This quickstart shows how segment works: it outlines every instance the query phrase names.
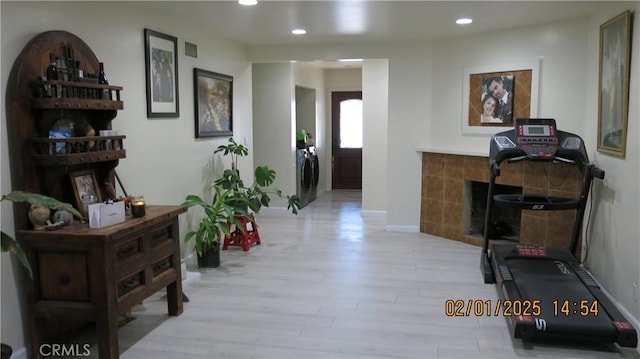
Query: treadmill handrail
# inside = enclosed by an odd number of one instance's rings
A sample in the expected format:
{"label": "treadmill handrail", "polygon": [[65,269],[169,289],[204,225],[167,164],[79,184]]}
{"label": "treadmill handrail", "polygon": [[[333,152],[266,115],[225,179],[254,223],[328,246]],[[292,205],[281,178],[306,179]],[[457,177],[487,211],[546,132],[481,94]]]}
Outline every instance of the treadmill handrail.
{"label": "treadmill handrail", "polygon": [[522,161],[528,159],[528,157],[527,155],[523,155],[521,156],[509,158],[507,160],[508,163],[513,163]]}
{"label": "treadmill handrail", "polygon": [[555,161],[562,162],[570,164],[576,164],[576,161],[571,159],[563,158],[565,157],[554,156],[553,159]]}

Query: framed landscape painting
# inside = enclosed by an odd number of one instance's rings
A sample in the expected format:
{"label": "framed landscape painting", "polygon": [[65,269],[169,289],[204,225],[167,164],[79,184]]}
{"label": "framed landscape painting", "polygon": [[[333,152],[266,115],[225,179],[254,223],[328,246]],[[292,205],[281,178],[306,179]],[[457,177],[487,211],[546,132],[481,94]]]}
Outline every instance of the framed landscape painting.
{"label": "framed landscape painting", "polygon": [[233,134],[232,128],[233,120],[233,105],[232,101],[233,85],[233,77],[205,70],[194,68],[195,117],[195,138],[210,137],[229,136]]}
{"label": "framed landscape painting", "polygon": [[625,157],[626,149],[630,68],[631,26],[631,11],[626,11],[601,25],[600,29],[599,74],[598,133],[598,151],[620,157]]}

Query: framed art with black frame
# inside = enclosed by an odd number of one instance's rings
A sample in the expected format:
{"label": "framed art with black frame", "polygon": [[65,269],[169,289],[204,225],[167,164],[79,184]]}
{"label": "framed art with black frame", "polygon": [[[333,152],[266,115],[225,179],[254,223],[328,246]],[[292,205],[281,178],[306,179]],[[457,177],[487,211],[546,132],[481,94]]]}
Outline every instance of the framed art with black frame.
{"label": "framed art with black frame", "polygon": [[149,29],[144,29],[145,47],[145,67],[147,110],[147,118],[174,118],[179,117],[178,62],[177,38],[172,36],[160,33]]}
{"label": "framed art with black frame", "polygon": [[631,26],[632,16],[630,11],[625,11],[600,26],[599,68],[598,137],[597,151],[625,158],[626,148],[630,68],[631,32]]}
{"label": "framed art with black frame", "polygon": [[194,68],[195,117],[195,138],[227,136],[232,135],[233,113],[233,77],[226,75],[200,69]]}

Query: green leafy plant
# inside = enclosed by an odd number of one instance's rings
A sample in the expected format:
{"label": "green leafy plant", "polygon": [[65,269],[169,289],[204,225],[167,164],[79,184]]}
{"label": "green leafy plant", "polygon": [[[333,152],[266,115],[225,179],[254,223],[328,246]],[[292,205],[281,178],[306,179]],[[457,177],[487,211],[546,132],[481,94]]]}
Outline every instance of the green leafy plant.
{"label": "green leafy plant", "polygon": [[28,260],[23,250],[15,239],[3,231],[0,231],[1,237],[1,252],[8,252],[16,256],[19,261],[27,271],[30,278],[33,278],[33,274],[32,269]]}
{"label": "green leafy plant", "polygon": [[79,211],[74,208],[71,204],[59,201],[54,198],[25,191],[17,190],[2,196],[0,201],[7,200],[14,202],[26,202],[33,206],[40,206],[51,209],[56,210],[62,209],[68,211],[80,219],[83,218]]}
{"label": "green leafy plant", "polygon": [[195,243],[194,247],[198,255],[202,255],[206,250],[211,249],[215,250],[220,244],[222,236],[231,234],[232,224],[239,228],[243,228],[238,218],[240,216],[248,216],[247,212],[237,208],[233,204],[243,202],[243,198],[235,198],[232,191],[228,190],[223,190],[218,186],[213,186],[214,196],[212,203],[207,202],[197,195],[188,195],[182,205],[187,208],[194,207],[201,207],[204,211],[204,216],[201,220],[196,230],[189,231],[185,236],[184,241],[188,242],[193,239]]}
{"label": "green leafy plant", "polygon": [[[68,211],[78,218],[82,219],[82,215],[70,204],[65,202],[61,202],[51,197],[29,192],[17,190],[2,196],[1,201],[7,200],[14,202],[24,202],[28,203],[32,206],[38,206],[56,210],[62,209]],[[1,231],[1,251],[13,253],[19,261],[28,272],[30,277],[33,278],[33,271],[23,250],[15,239],[3,231]]]}
{"label": "green leafy plant", "polygon": [[233,197],[243,199],[242,203],[246,203],[251,210],[257,213],[264,207],[269,207],[272,195],[277,196],[287,202],[287,209],[292,211],[293,214],[297,214],[300,201],[298,195],[283,195],[282,191],[276,188],[269,187],[274,183],[276,176],[276,172],[267,166],[256,166],[253,177],[254,181],[252,185],[246,186],[243,181],[237,168],[237,162],[239,158],[248,155],[248,148],[242,144],[238,144],[233,138],[229,138],[227,145],[219,145],[213,154],[220,153],[231,156],[231,168],[224,170],[222,177],[216,180],[214,184],[222,187],[222,189],[233,191]]}
{"label": "green leafy plant", "polygon": [[296,215],[299,208],[299,199],[297,195],[289,196],[283,195],[281,191],[275,188],[270,188],[276,177],[276,172],[267,166],[258,166],[254,173],[254,183],[250,186],[245,186],[237,167],[238,158],[248,154],[248,148],[238,143],[230,137],[228,144],[220,146],[213,152],[231,156],[231,169],[225,169],[221,177],[215,180],[212,186],[214,196],[211,204],[196,195],[188,195],[182,205],[187,208],[194,207],[201,207],[204,211],[204,216],[199,223],[197,229],[188,232],[183,241],[188,242],[194,239],[194,246],[197,253],[201,256],[208,249],[216,249],[220,244],[220,240],[225,236],[231,235],[232,231],[236,229],[245,230],[240,220],[244,217],[253,222],[253,217],[249,215],[249,210],[258,213],[263,206],[268,207],[271,200],[270,195],[276,195],[288,202],[288,209]]}

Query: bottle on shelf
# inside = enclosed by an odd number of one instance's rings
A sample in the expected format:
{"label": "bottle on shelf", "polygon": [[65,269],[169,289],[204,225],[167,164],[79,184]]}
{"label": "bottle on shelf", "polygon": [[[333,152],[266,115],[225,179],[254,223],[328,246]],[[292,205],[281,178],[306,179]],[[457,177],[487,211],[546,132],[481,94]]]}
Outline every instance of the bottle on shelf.
{"label": "bottle on shelf", "polygon": [[[83,70],[80,67],[80,61],[74,61],[74,81],[79,82],[84,76]],[[86,97],[86,94],[83,95],[82,91],[87,89],[74,87],[72,90],[73,92],[73,97],[78,98]]]}
{"label": "bottle on shelf", "polygon": [[82,69],[80,67],[80,61],[75,61],[76,75],[76,79],[78,80],[84,77],[84,73]]}
{"label": "bottle on shelf", "polygon": [[98,83],[101,84],[108,85],[108,81],[106,75],[104,71],[104,65],[101,61],[99,64],[99,68]]}
{"label": "bottle on shelf", "polygon": [[73,49],[70,42],[63,45],[63,52],[65,55],[66,64],[68,73],[68,81],[77,81],[76,63]]}
{"label": "bottle on shelf", "polygon": [[66,62],[64,58],[57,57],[56,59],[56,63],[58,70],[58,72],[59,80],[68,81],[69,81],[68,70]]}
{"label": "bottle on shelf", "polygon": [[[98,84],[107,85],[108,85],[108,81],[106,75],[104,71],[104,64],[100,61],[99,66]],[[111,95],[110,90],[106,89],[102,89],[102,98],[105,99],[110,99]]]}
{"label": "bottle on shelf", "polygon": [[55,58],[53,54],[50,54],[50,63],[47,69],[47,80],[51,81],[53,80],[57,80],[59,79],[58,75],[59,77],[58,69],[56,64],[57,58]]}
{"label": "bottle on shelf", "polygon": [[[47,80],[52,81],[59,80],[60,78],[59,70],[57,64],[58,58],[54,54],[50,53],[50,63],[47,69]],[[46,96],[51,97],[61,97],[61,85],[49,85],[45,87]]]}

